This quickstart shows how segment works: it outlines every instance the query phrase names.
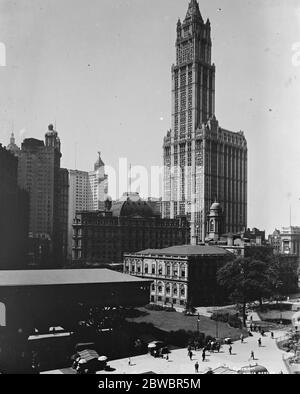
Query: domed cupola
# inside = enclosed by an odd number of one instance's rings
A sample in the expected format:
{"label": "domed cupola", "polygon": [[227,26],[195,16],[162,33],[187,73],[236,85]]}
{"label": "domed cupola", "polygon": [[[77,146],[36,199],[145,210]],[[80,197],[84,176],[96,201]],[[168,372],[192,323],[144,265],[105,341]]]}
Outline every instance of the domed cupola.
{"label": "domed cupola", "polygon": [[222,233],[223,211],[221,205],[221,204],[216,201],[211,205],[210,210],[207,222],[207,229],[208,239],[216,241],[219,240]]}

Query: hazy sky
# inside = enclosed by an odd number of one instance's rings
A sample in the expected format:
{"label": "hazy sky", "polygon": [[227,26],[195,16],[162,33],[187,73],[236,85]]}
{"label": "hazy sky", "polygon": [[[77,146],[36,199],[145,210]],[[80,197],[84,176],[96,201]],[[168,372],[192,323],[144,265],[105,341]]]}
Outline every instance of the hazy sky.
{"label": "hazy sky", "polygon": [[[99,149],[106,164],[117,167],[119,157],[125,157],[134,165],[161,165],[163,137],[171,125],[171,66],[175,59],[176,18],[184,18],[189,0],[0,0],[0,41],[6,45],[7,67],[0,67],[0,142],[7,144],[13,126],[18,144],[26,137],[43,138],[48,124],[55,121],[62,141],[62,166],[69,168],[75,168],[75,148],[77,144],[77,169],[91,170]],[[249,225],[272,231],[276,226],[289,225],[289,202],[292,206],[293,225],[300,224],[300,65],[293,60],[293,46],[300,42],[300,0],[199,0],[202,17],[211,19],[213,40],[213,60],[217,66],[216,83],[216,115],[222,127],[235,131],[243,130],[247,136],[249,151]]]}

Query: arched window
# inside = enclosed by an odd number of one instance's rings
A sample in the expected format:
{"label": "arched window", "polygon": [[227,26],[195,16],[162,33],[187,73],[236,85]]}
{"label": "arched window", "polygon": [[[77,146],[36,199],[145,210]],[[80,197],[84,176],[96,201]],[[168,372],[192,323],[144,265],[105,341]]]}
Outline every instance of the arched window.
{"label": "arched window", "polygon": [[152,274],[155,274],[155,264],[152,264]]}
{"label": "arched window", "polygon": [[148,264],[145,264],[145,269],[144,270],[145,274],[148,274]]}
{"label": "arched window", "polygon": [[166,293],[168,296],[171,292],[171,288],[170,284],[167,284],[166,287]]}
{"label": "arched window", "polygon": [[171,275],[171,268],[170,264],[167,264],[166,269],[166,275],[169,276]]}
{"label": "arched window", "polygon": [[180,288],[180,295],[183,297],[185,297],[185,287],[182,285]]}
{"label": "arched window", "polygon": [[152,284],[151,288],[153,292],[154,290],[155,292],[155,284]]}
{"label": "arched window", "polygon": [[163,292],[163,286],[162,282],[159,282],[158,285],[158,292],[161,293]]}
{"label": "arched window", "polygon": [[173,285],[173,295],[176,296],[178,295],[178,292],[177,285]]}
{"label": "arched window", "polygon": [[161,264],[159,264],[158,271],[158,275],[162,275],[163,268]]}

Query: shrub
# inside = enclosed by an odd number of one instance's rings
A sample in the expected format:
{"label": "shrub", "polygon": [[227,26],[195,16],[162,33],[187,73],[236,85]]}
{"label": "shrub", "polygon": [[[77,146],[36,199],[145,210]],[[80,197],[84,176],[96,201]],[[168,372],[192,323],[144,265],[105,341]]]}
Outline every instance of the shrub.
{"label": "shrub", "polygon": [[218,313],[213,313],[211,317],[212,320],[228,323],[231,327],[236,328],[242,328],[242,322],[240,318],[239,319],[238,314],[222,313],[216,312]]}
{"label": "shrub", "polygon": [[157,304],[149,304],[145,306],[146,309],[154,311],[161,311],[172,312],[176,312],[176,310],[172,307],[156,305]]}
{"label": "shrub", "polygon": [[206,338],[210,338],[212,337],[205,337],[205,333],[201,333],[183,330],[179,330],[177,331],[172,331],[167,334],[165,338],[165,341],[169,344],[171,344],[182,348],[188,346],[186,345],[190,345],[194,346],[196,343],[198,347],[204,347],[207,343],[210,340]]}

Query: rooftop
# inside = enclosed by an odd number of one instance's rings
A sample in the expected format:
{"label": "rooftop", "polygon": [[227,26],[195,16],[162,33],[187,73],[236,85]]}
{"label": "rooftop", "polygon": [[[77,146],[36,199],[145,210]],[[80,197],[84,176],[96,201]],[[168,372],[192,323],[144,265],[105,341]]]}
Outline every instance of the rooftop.
{"label": "rooftop", "polygon": [[213,256],[220,255],[230,255],[231,253],[224,249],[217,246],[203,245],[184,245],[180,246],[174,246],[163,249],[149,249],[138,252],[137,254],[150,255],[156,255],[177,256],[200,256],[215,255]]}
{"label": "rooftop", "polygon": [[134,282],[138,283],[141,282],[147,282],[149,281],[107,269],[62,269],[60,270],[42,270],[0,271],[0,287],[27,286],[67,285],[96,284]]}

